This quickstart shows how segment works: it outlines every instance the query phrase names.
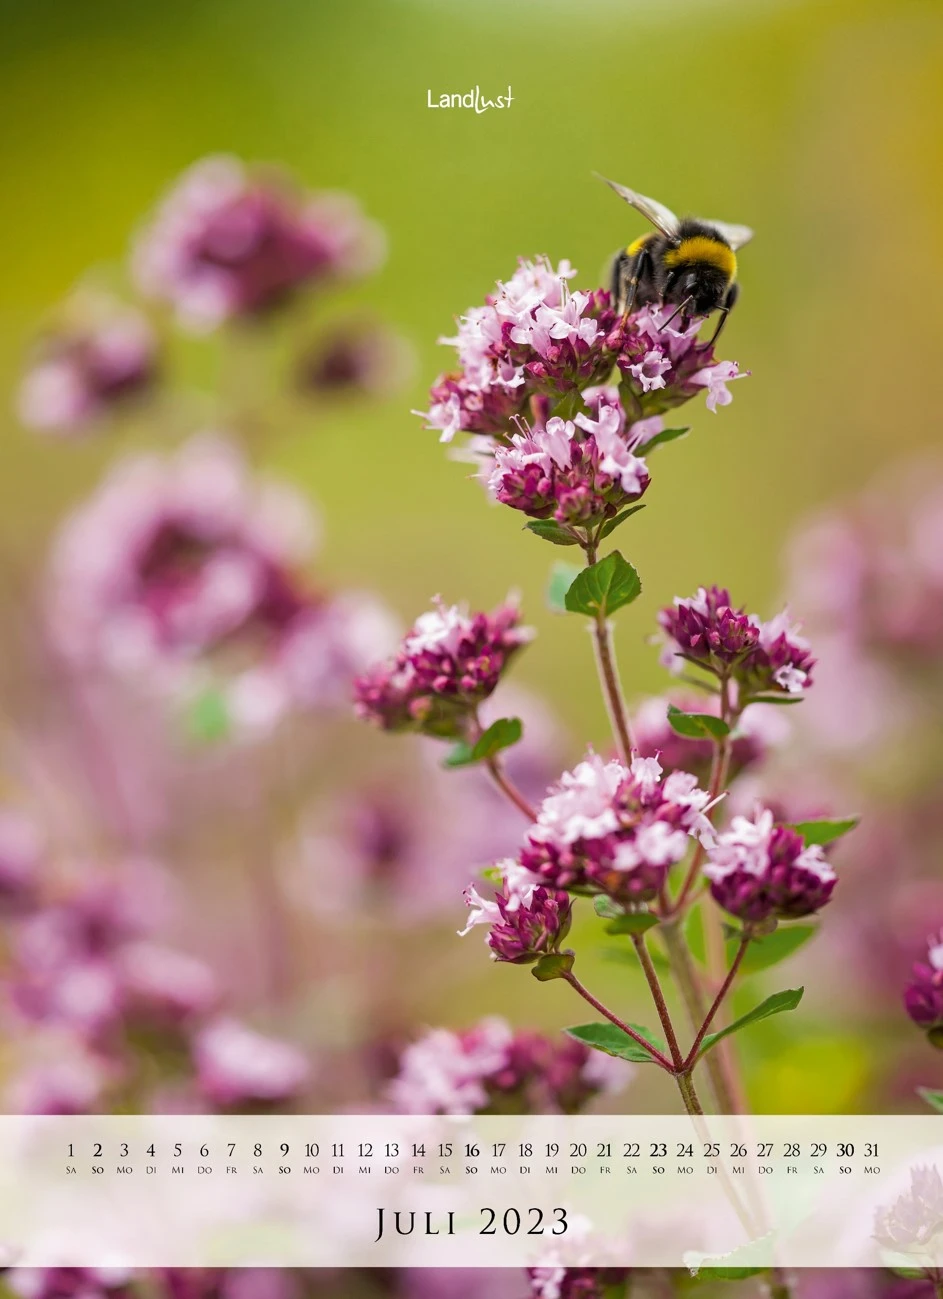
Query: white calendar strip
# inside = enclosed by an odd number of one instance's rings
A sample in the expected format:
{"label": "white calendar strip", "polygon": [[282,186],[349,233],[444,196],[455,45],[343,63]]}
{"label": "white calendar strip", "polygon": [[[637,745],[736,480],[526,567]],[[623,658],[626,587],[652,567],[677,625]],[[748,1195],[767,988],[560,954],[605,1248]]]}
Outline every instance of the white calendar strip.
{"label": "white calendar strip", "polygon": [[745,1266],[943,1266],[943,1116],[776,1116],[691,1118],[658,1115],[437,1118],[372,1115],[358,1116],[206,1116],[0,1117],[0,1252],[4,1262],[27,1266],[454,1266]]}

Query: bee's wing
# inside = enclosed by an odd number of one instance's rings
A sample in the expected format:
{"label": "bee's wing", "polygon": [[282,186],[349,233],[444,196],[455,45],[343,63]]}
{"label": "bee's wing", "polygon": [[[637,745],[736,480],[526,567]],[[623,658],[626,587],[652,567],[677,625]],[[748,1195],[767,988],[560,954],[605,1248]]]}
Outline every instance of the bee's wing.
{"label": "bee's wing", "polygon": [[737,250],[751,240],[754,236],[754,232],[751,228],[744,225],[705,219],[705,223],[717,230],[723,237],[733,250]]}
{"label": "bee's wing", "polygon": [[653,199],[640,194],[596,173],[597,177],[605,182],[623,199],[636,209],[662,233],[671,240],[677,240],[680,225],[679,218],[666,206]]}

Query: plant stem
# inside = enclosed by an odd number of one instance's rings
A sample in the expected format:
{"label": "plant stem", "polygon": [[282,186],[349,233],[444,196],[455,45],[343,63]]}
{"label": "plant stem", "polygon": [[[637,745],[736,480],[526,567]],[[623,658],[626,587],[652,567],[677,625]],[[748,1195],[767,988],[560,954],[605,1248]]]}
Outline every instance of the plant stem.
{"label": "plant stem", "polygon": [[635,1030],[621,1020],[602,1003],[590,993],[571,971],[560,976],[589,1004],[613,1024],[626,1034],[662,1068],[669,1072],[675,1072],[672,1063],[656,1048]]}
{"label": "plant stem", "polygon": [[643,934],[635,934],[632,938],[640,963],[645,974],[668,1045],[675,1071],[682,1070],[685,1062],[679,1047],[676,1035],[656,970],[652,962]]}
{"label": "plant stem", "polygon": [[486,761],[486,766],[493,781],[498,788],[522,813],[530,821],[536,820],[536,811],[514,784],[507,775],[496,757],[492,757]]}
{"label": "plant stem", "polygon": [[694,1087],[693,1080],[690,1073],[678,1073],[676,1077],[678,1087],[688,1113],[694,1115],[703,1115],[703,1110]]}
{"label": "plant stem", "polygon": [[[611,625],[604,613],[599,612],[594,620],[592,631],[597,668],[611,726],[621,761],[628,766],[635,748],[634,740],[616,664]],[[587,567],[596,562],[597,545],[595,540],[590,540],[586,547]]]}
{"label": "plant stem", "polygon": [[697,1058],[697,1054],[703,1040],[713,1020],[728,992],[735,978],[751,940],[749,936],[743,936],[734,959],[720,988],[717,993],[697,1034],[693,1044],[684,1064],[686,1068],[693,1068]]}
{"label": "plant stem", "polygon": [[[679,929],[678,921],[673,919],[662,924],[661,931],[674,978],[684,1001],[692,1031],[696,1033],[706,1016],[707,1006],[683,936]],[[705,1067],[708,1073],[718,1112],[730,1114],[740,1112],[735,1091],[724,1069],[721,1057],[712,1052],[705,1060]]]}
{"label": "plant stem", "polygon": [[[710,803],[714,804],[726,788],[729,772],[732,746],[730,734],[715,742],[708,790]],[[690,866],[678,895],[671,907],[669,914],[674,915],[682,911],[696,882],[706,851],[703,843],[699,840],[696,845]],[[729,682],[723,677],[721,684],[721,719],[732,727],[736,719],[732,713],[729,697]],[[711,807],[706,815],[713,820],[714,811]]]}
{"label": "plant stem", "polygon": [[692,1065],[683,1059],[674,1028],[659,979],[645,942],[644,935],[633,935],[633,942],[652,994],[661,1025],[667,1040],[674,1068],[673,1072],[687,1112],[692,1115],[703,1115],[703,1109],[697,1094],[691,1074]]}

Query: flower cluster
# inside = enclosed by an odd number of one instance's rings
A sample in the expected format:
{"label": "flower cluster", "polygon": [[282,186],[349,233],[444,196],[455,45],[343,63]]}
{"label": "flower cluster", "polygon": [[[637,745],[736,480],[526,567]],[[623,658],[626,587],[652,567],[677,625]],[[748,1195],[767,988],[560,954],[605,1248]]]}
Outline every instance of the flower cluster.
{"label": "flower cluster", "polygon": [[176,184],[141,237],[135,250],[134,269],[139,288],[146,295],[171,302],[182,325],[203,332],[235,317],[255,316],[283,303],[302,287],[343,280],[372,270],[383,249],[378,229],[364,218],[356,202],[344,195],[301,196],[276,172],[250,172],[233,157],[212,157],[195,164]]}
{"label": "flower cluster", "polygon": [[386,730],[414,730],[440,737],[463,737],[477,706],[493,692],[514,654],[533,637],[530,629],[519,625],[519,609],[510,601],[491,613],[470,614],[466,608],[436,602],[435,608],[419,617],[394,657],[360,676],[354,684],[356,714]]}
{"label": "flower cluster", "polygon": [[722,587],[699,588],[695,596],[687,599],[677,597],[673,605],[659,612],[658,620],[666,641],[665,660],[667,666],[680,670],[684,659],[721,677],[736,681],[746,696],[770,692],[799,695],[811,685],[814,662],[809,645],[783,612],[766,622],[733,606],[729,592]]}
{"label": "flower cluster", "polygon": [[495,960],[517,964],[531,963],[543,955],[557,952],[569,931],[571,920],[571,901],[565,891],[544,887],[538,878],[509,858],[499,865],[503,878],[493,900],[482,898],[475,886],[469,885],[464,894],[470,912],[466,928],[459,933],[463,936],[480,923],[491,927],[486,940]]}
{"label": "flower cluster", "polygon": [[631,429],[626,432],[624,408],[610,396],[611,390],[599,389],[591,414],[578,414],[573,421],[554,416],[533,428],[518,420],[519,431],[511,435],[508,444],[494,446],[494,467],[487,484],[496,500],[535,518],[551,518],[567,526],[592,524],[611,517],[643,495],[651,480],[645,461],[633,453],[639,441]]}
{"label": "flower cluster", "polygon": [[663,780],[661,766],[655,758],[635,758],[628,769],[616,760],[606,762],[593,752],[571,772],[566,772],[542,803],[520,855],[520,864],[551,887],[605,893],[623,905],[652,900],[664,885],[670,868],[684,858],[692,836],[710,835],[710,824],[704,813],[710,799],[690,774],[677,770]]}
{"label": "flower cluster", "polygon": [[943,959],[943,935],[930,939],[926,959],[915,963],[904,993],[904,1005],[911,1019],[930,1034],[936,1034],[943,1040]]}
{"label": "flower cluster", "polygon": [[439,377],[431,391],[426,426],[439,431],[443,441],[451,441],[459,431],[507,439],[512,418],[523,413],[534,397],[560,398],[604,382],[617,366],[633,420],[657,416],[704,391],[711,411],[731,400],[726,384],[742,375],[733,361],[716,361],[711,345],[698,342],[701,319],[674,324],[671,308],[645,307],[624,320],[615,313],[605,290],[575,291],[567,283],[576,273],[566,260],[555,269],[546,258],[522,262],[510,280],[498,283],[497,292],[460,319],[456,336],[439,340],[456,348],[459,370]]}
{"label": "flower cluster", "polygon": [[732,361],[716,361],[711,345],[698,342],[698,334],[703,322],[700,318],[682,322],[672,306],[653,306],[645,306],[632,317],[624,334],[616,361],[624,387],[628,389],[634,418],[651,418],[682,404],[702,391],[706,393],[706,405],[711,412],[733,400],[726,384],[738,378],[746,377]]}
{"label": "flower cluster", "polygon": [[531,1293],[534,1299],[603,1299],[617,1287],[624,1287],[629,1277],[629,1268],[577,1267],[533,1267],[526,1269],[531,1285]]}
{"label": "flower cluster", "polygon": [[829,901],[836,882],[835,874],[819,845],[806,846],[801,835],[789,826],[775,824],[772,811],[758,810],[753,819],[740,816],[734,818],[728,831],[720,834],[708,849],[708,861],[703,870],[710,882],[711,894],[721,907],[749,925],[771,920],[788,920],[809,915],[817,911]]}
{"label": "flower cluster", "polygon": [[69,435],[83,432],[132,398],[140,396],[152,387],[157,371],[157,342],[150,324],[140,312],[104,296],[80,292],[63,309],[61,319],[38,340],[21,382],[18,401],[18,413],[25,426],[44,432]]}
{"label": "flower cluster", "polygon": [[396,1112],[418,1114],[529,1113],[576,1113],[601,1092],[620,1090],[632,1074],[623,1062],[594,1052],[571,1038],[560,1042],[531,1033],[515,1033],[503,1019],[491,1017],[462,1033],[438,1028],[405,1049],[401,1056],[398,1074],[389,1085],[388,1098]]}
{"label": "flower cluster", "polygon": [[169,458],[141,454],[116,465],[89,501],[78,508],[61,529],[53,552],[50,603],[56,640],[76,661],[102,664],[114,672],[145,675],[152,684],[185,694],[201,681],[198,669],[215,668],[227,682],[231,719],[250,728],[278,720],[291,703],[306,708],[342,696],[354,674],[390,643],[390,623],[373,602],[353,595],[334,600],[309,589],[298,570],[312,552],[316,524],[306,501],[285,485],[254,480],[236,446],[221,437],[208,435],[191,440]]}
{"label": "flower cluster", "polygon": [[886,1248],[900,1253],[919,1252],[936,1240],[943,1231],[943,1179],[937,1167],[915,1165],[910,1170],[910,1187],[889,1206],[878,1209],[875,1215],[874,1235],[878,1242]]}

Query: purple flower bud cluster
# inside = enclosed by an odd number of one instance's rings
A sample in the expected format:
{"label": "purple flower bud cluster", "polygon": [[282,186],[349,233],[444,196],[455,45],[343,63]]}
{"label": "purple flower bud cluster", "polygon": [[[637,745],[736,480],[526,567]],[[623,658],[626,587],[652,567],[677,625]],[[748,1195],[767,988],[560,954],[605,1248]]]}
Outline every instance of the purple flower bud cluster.
{"label": "purple flower bud cluster", "polygon": [[662,780],[662,768],[655,758],[634,758],[630,768],[592,753],[572,771],[565,774],[539,807],[536,822],[528,834],[520,856],[520,864],[550,886],[604,893],[623,905],[652,900],[665,883],[669,870],[687,854],[691,836],[709,836],[711,827],[705,813],[710,798],[690,774],[678,770]]}
{"label": "purple flower bud cluster", "polygon": [[413,372],[415,361],[412,350],[404,339],[385,326],[373,323],[342,323],[334,326],[303,353],[297,368],[297,381],[301,391],[329,397],[338,397],[358,394],[384,396],[402,385]]}
{"label": "purple flower bud cluster", "polygon": [[519,609],[510,601],[490,613],[469,613],[465,608],[437,602],[432,611],[422,614],[404,640],[396,656],[361,676],[354,683],[355,707],[358,716],[388,730],[413,730],[440,737],[463,737],[476,706],[493,692],[514,654],[533,637],[530,629],[519,625]]}
{"label": "purple flower bud cluster", "polygon": [[120,1299],[133,1293],[136,1276],[132,1270],[121,1265],[97,1268],[61,1267],[34,1268],[30,1267],[10,1268],[3,1279],[17,1299],[97,1299],[101,1296],[108,1296],[112,1299]]}
{"label": "purple flower bud cluster", "polygon": [[[667,711],[670,704],[687,713],[719,716],[719,701],[717,697],[693,693],[673,694],[669,697],[651,697],[642,701],[632,717],[632,731],[639,756],[657,758],[666,774],[679,770],[693,773],[702,785],[707,786],[716,746],[712,739],[687,737],[676,732],[669,723]],[[791,730],[784,714],[786,710],[770,705],[757,704],[744,712],[737,725],[730,747],[729,779],[733,779],[762,763],[773,750],[784,743]]]}
{"label": "purple flower bud cluster", "polygon": [[532,428],[521,422],[507,445],[494,446],[494,467],[487,484],[495,499],[535,518],[550,518],[564,525],[590,525],[615,516],[624,506],[638,500],[649,486],[650,476],[645,461],[633,453],[632,431],[626,434],[624,412],[620,404],[602,398],[597,402],[596,419],[581,413],[573,421],[551,416],[546,423]]}
{"label": "purple flower bud cluster", "polygon": [[544,954],[557,953],[571,925],[571,903],[568,894],[561,890],[544,887],[538,878],[522,868],[511,858],[499,864],[504,878],[492,901],[482,897],[472,884],[466,889],[464,896],[470,911],[466,928],[460,932],[462,937],[480,923],[491,926],[486,941],[495,960],[517,964],[532,963]]}
{"label": "purple flower bud cluster", "polygon": [[914,1022],[929,1033],[938,1033],[943,1037],[943,961],[943,935],[929,940],[926,959],[915,963],[908,983],[904,992],[904,1003],[907,1013]]}
{"label": "purple flower bud cluster", "polygon": [[789,920],[814,914],[829,901],[837,880],[819,845],[806,846],[801,835],[788,826],[775,824],[772,811],[758,809],[752,820],[742,816],[735,816],[728,831],[720,834],[709,848],[704,873],[710,882],[711,894],[721,907],[747,924],[757,924],[769,920]]}
{"label": "purple flower bud cluster", "polygon": [[799,695],[811,685],[814,662],[808,642],[802,637],[784,612],[766,622],[733,606],[728,590],[714,586],[699,589],[695,596],[687,599],[676,597],[674,604],[659,613],[658,620],[666,641],[665,664],[680,671],[684,659],[717,675],[737,681],[746,696],[767,692]]}
{"label": "purple flower bud cluster", "polygon": [[533,1299],[602,1299],[616,1287],[624,1287],[630,1276],[630,1269],[619,1268],[546,1266],[526,1268],[530,1282]]}
{"label": "purple flower bud cluster", "polygon": [[633,1071],[623,1062],[596,1052],[571,1039],[560,1041],[532,1033],[515,1032],[503,1019],[492,1017],[463,1032],[434,1029],[402,1051],[397,1074],[388,1087],[388,1099],[395,1112],[407,1114],[540,1113],[575,1113],[601,1092],[621,1090]]}
{"label": "purple flower bud cluster", "polygon": [[196,164],[179,179],[138,241],[133,266],[138,287],[145,295],[172,303],[181,324],[197,332],[207,331],[232,318],[259,315],[285,303],[303,287],[347,280],[372,270],[383,252],[379,229],[364,218],[355,200],[340,194],[299,195],[281,174],[266,170],[249,171],[234,157],[211,157]]}
{"label": "purple flower bud cluster", "polygon": [[236,446],[221,437],[208,435],[190,440],[172,456],[138,455],[117,464],[89,500],[64,523],[54,548],[50,584],[50,615],[57,642],[72,659],[147,680],[153,688],[186,697],[210,670],[223,682],[231,721],[249,730],[273,724],[292,706],[315,707],[344,696],[353,676],[392,641],[390,622],[375,603],[359,596],[333,599],[311,590],[298,572],[312,552],[316,529],[312,512],[301,496],[280,483],[255,480]]}
{"label": "purple flower bud cluster", "polygon": [[83,432],[132,398],[140,396],[152,387],[157,371],[157,342],[150,324],[140,312],[104,296],[79,293],[63,308],[61,320],[49,328],[36,344],[22,380],[18,400],[18,416],[27,427],[43,432],[69,436]]}

